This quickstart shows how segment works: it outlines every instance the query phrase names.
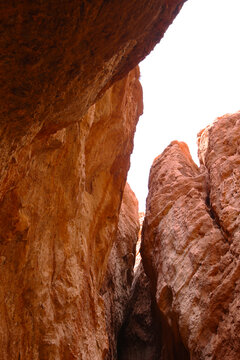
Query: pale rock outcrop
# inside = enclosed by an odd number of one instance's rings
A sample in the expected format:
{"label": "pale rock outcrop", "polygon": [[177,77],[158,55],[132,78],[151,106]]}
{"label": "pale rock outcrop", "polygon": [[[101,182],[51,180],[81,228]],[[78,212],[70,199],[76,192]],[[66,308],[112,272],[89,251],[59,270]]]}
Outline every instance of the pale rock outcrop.
{"label": "pale rock outcrop", "polygon": [[237,360],[240,353],[240,302],[239,219],[240,198],[238,185],[240,180],[239,173],[240,157],[239,153],[240,113],[221,117],[211,126],[199,134],[199,153],[202,164],[199,169],[193,162],[185,143],[173,142],[154,162],[150,173],[146,215],[143,232],[143,243],[141,252],[145,269],[151,280],[152,286],[155,290],[156,302],[161,313],[174,333],[175,343],[182,341],[193,360]]}
{"label": "pale rock outcrop", "polygon": [[134,271],[136,271],[141,262],[141,256],[140,252],[141,240],[142,227],[144,219],[145,214],[143,213],[145,212],[139,212],[139,219],[140,227],[138,236],[138,240],[136,246],[136,258],[134,267]]}
{"label": "pale rock outcrop", "polygon": [[11,180],[11,186],[1,199],[0,208],[0,330],[0,360],[37,360],[104,359],[108,349],[104,304],[99,294],[106,269],[110,250],[116,235],[120,205],[129,165],[129,159],[133,144],[133,137],[138,118],[142,111],[142,92],[139,80],[139,71],[137,67],[125,78],[117,83],[107,91],[103,98],[95,104],[81,122],[74,124],[51,135],[42,134],[29,145],[18,152],[14,159],[15,178]]}
{"label": "pale rock outcrop", "polygon": [[109,257],[106,275],[104,281],[101,291],[105,306],[107,330],[109,341],[109,350],[105,360],[117,359],[117,340],[120,329],[125,319],[127,306],[129,301],[130,293],[134,274],[133,270],[135,261],[136,249],[136,244],[138,237],[139,228],[138,207],[138,202],[129,185],[126,184],[123,195],[119,218],[117,234]]}

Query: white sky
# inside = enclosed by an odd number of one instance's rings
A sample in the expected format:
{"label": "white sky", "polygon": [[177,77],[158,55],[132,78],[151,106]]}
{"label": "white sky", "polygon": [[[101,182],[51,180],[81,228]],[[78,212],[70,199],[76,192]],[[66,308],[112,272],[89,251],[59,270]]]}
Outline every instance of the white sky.
{"label": "white sky", "polygon": [[144,95],[144,113],[139,122],[135,136],[134,152],[131,157],[131,166],[128,177],[128,181],[139,201],[139,211],[144,211],[149,171],[154,158],[161,153],[172,140],[186,141],[193,157],[197,161],[196,135],[203,128],[210,123],[217,117],[227,113],[232,113],[240,110],[240,0],[188,0],[173,23],[166,32],[164,37],[154,50],[140,65],[142,83]]}

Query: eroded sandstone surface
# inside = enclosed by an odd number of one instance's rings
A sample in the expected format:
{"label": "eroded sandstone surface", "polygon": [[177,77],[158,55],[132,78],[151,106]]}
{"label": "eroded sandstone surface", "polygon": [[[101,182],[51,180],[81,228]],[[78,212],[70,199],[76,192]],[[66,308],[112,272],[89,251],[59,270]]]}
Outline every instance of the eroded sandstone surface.
{"label": "eroded sandstone surface", "polygon": [[0,128],[0,330],[0,360],[104,359],[109,349],[106,327],[104,302],[99,294],[105,275],[110,251],[116,236],[119,211],[133,145],[133,136],[137,120],[142,111],[142,94],[139,82],[139,70],[134,67],[152,50],[181,8],[185,0],[97,1],[43,1],[6,2],[1,4],[0,21],[0,46],[1,52],[0,81],[1,85]]}
{"label": "eroded sandstone surface", "polygon": [[199,156],[202,164],[199,169],[193,162],[186,144],[174,141],[166,149],[154,162],[150,173],[146,215],[143,230],[143,241],[141,253],[145,270],[151,280],[158,308],[174,335],[174,344],[183,343],[193,360],[234,360],[239,358],[240,350],[240,248],[239,210],[240,206],[240,145],[239,141],[240,127],[240,113],[221,117],[199,134]]}
{"label": "eroded sandstone surface", "polygon": [[133,137],[139,116],[142,112],[142,90],[139,81],[139,71],[137,67],[124,79],[115,83],[97,103],[91,107],[87,114],[81,121],[50,135],[42,134],[15,155],[13,164],[14,172],[9,186],[1,200],[0,208],[0,330],[1,360],[14,360],[103,359],[108,350],[108,339],[106,329],[104,302],[99,293],[105,274],[109,253],[116,235],[119,211],[129,165],[129,159],[133,146]]}

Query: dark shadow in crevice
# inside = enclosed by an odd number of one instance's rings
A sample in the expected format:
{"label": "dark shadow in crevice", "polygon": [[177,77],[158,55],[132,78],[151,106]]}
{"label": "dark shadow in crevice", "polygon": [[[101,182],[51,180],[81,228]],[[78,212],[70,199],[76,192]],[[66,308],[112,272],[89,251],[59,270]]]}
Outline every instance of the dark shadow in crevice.
{"label": "dark shadow in crevice", "polygon": [[178,326],[178,321],[171,316],[171,325],[170,327],[165,317],[160,312],[155,300],[155,296],[152,292],[149,279],[140,264],[133,286],[133,289],[125,322],[120,331],[118,338],[118,360],[190,360],[190,356],[183,343],[180,336]]}
{"label": "dark shadow in crevice", "polygon": [[210,196],[209,192],[208,191],[205,202],[206,204],[206,209],[212,219],[214,223],[221,232],[225,241],[229,243],[229,241],[230,235],[228,231],[221,226],[221,222],[217,214],[214,210],[211,203]]}
{"label": "dark shadow in crevice", "polygon": [[161,313],[155,304],[155,312],[157,320],[160,325],[161,345],[162,349],[161,350],[161,356],[158,360],[190,360],[190,355],[188,351],[185,347],[182,341],[179,331],[178,323],[178,319],[171,313],[171,327],[168,322],[165,316]]}

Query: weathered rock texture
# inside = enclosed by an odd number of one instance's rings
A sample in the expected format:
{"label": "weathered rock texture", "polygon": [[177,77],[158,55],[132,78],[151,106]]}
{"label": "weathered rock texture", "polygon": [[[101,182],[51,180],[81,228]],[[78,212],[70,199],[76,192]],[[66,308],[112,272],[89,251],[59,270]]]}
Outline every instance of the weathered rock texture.
{"label": "weathered rock texture", "polygon": [[0,348],[0,360],[14,360],[103,359],[108,350],[108,342],[105,324],[104,304],[99,292],[106,270],[108,257],[117,228],[119,211],[133,144],[133,137],[137,120],[142,111],[142,92],[139,80],[139,71],[137,67],[125,78],[117,83],[107,91],[103,98],[92,107],[81,122],[74,124],[51,135],[42,134],[16,154],[13,164],[14,175],[0,203]]}
{"label": "weathered rock texture", "polygon": [[117,340],[119,331],[125,319],[127,306],[128,305],[134,272],[133,273],[136,251],[136,245],[138,237],[139,227],[138,206],[138,202],[129,185],[127,183],[124,190],[119,218],[117,234],[109,257],[106,275],[101,291],[105,305],[107,330],[109,339],[109,350],[105,360],[117,359]]}
{"label": "weathered rock texture", "polygon": [[87,110],[104,92],[115,81],[122,78],[144,58],[161,38],[169,25],[177,14],[185,0],[115,0],[111,1],[99,0],[93,2],[85,0],[71,0],[55,1],[51,0],[35,1],[28,1],[6,1],[1,4],[0,19],[0,51],[1,55],[0,80],[0,116],[1,120],[0,133],[0,193],[8,191],[10,186],[8,180],[12,173],[12,163],[14,157],[21,147],[28,145],[38,133],[49,134],[61,129],[67,125],[80,120]]}
{"label": "weathered rock texture", "polygon": [[142,263],[140,263],[136,271],[131,292],[131,297],[128,305],[128,309],[126,319],[121,331],[118,341],[118,360],[157,360],[161,359],[161,352],[162,348],[161,339],[161,331],[159,327],[160,322],[155,311],[154,301],[152,301],[150,285],[149,280],[144,271]]}
{"label": "weathered rock texture", "polygon": [[96,1],[75,0],[55,2],[51,0],[25,1],[1,3],[0,22],[0,48],[1,52],[0,85],[0,255],[0,332],[1,360],[70,359],[103,359],[108,350],[108,341],[105,329],[103,301],[99,295],[118,221],[118,215],[132,148],[133,135],[138,117],[142,111],[142,98],[137,69],[132,70],[152,49],[159,40],[182,6],[184,0],[150,0]]}
{"label": "weathered rock texture", "polygon": [[240,145],[239,141],[240,125],[240,113],[233,115],[227,115],[219,119],[199,135],[199,152],[202,165],[199,169],[193,162],[185,143],[174,142],[155,160],[151,170],[142,248],[141,252],[145,268],[151,280],[159,310],[173,332],[176,343],[183,342],[190,354],[191,359],[234,360],[239,358],[240,350],[240,259],[240,218],[239,214],[240,202],[239,186],[240,182]]}

